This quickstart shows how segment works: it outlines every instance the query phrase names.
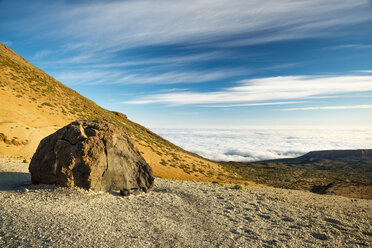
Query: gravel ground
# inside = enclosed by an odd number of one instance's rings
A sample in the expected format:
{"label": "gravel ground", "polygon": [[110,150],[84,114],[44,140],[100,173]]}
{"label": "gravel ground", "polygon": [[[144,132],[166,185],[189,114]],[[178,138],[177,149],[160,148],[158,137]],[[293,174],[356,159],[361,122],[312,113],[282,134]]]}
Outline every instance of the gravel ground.
{"label": "gravel ground", "polygon": [[352,199],[339,196],[321,195],[300,191],[258,187],[247,187],[241,191],[231,187],[208,183],[168,180],[156,178],[154,190],[150,193],[126,197],[119,196],[117,192],[105,193],[92,192],[77,188],[72,189],[54,186],[29,186],[28,164],[12,159],[0,158],[0,247],[219,247],[372,247],[372,200]]}

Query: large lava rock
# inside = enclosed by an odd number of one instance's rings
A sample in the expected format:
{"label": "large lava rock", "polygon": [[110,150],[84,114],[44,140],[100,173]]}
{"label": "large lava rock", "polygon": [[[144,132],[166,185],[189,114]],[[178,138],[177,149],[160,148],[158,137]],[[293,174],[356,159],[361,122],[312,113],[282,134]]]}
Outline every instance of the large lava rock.
{"label": "large lava rock", "polygon": [[138,191],[148,192],[153,185],[154,179],[151,168],[135,148],[124,131],[113,125],[102,121],[75,121],[47,137],[41,141],[30,163],[29,170],[31,174],[31,180],[33,184],[57,184],[70,187],[78,186],[87,189],[98,191],[120,190],[122,194],[127,195]]}

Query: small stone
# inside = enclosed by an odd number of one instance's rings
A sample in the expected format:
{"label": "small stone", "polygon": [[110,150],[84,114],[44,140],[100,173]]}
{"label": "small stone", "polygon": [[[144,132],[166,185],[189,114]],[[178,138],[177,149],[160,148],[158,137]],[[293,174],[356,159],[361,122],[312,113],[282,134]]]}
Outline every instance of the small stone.
{"label": "small stone", "polygon": [[130,191],[127,189],[124,189],[120,190],[120,195],[125,196],[129,196],[130,195]]}

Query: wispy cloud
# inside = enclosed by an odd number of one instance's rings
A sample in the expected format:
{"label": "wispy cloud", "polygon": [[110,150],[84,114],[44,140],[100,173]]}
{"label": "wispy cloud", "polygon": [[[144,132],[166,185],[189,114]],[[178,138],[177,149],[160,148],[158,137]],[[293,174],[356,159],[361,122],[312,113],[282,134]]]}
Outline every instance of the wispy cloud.
{"label": "wispy cloud", "polygon": [[327,49],[370,49],[372,48],[372,44],[342,44],[344,45],[339,45],[330,47]]}
{"label": "wispy cloud", "polygon": [[280,77],[274,77],[243,80],[239,82],[239,86],[223,89],[213,92],[180,92],[164,94],[159,94],[151,95],[124,103],[131,104],[143,104],[158,103],[172,105],[210,104],[233,103],[245,104],[246,103],[256,103],[264,101],[276,101],[301,99],[301,100],[314,97],[333,96],[340,94],[359,92],[365,92],[372,91],[372,76],[284,76]]}
{"label": "wispy cloud", "polygon": [[363,73],[372,74],[372,70],[357,70],[353,72],[359,73]]}
{"label": "wispy cloud", "polygon": [[138,59],[126,62],[112,63],[93,63],[90,55],[79,55],[57,61],[50,61],[38,62],[39,65],[47,66],[51,64],[63,66],[70,65],[74,65],[72,70],[61,72],[57,72],[53,75],[60,81],[70,84],[104,84],[108,85],[119,84],[155,84],[160,85],[185,83],[190,84],[206,82],[213,82],[221,80],[227,80],[234,77],[245,76],[258,72],[271,71],[275,71],[284,68],[294,67],[299,65],[299,63],[286,63],[258,68],[248,67],[221,68],[195,69],[187,69],[182,66],[182,63],[191,63],[201,61],[204,59],[221,58],[223,53],[212,53],[174,57],[147,59]]}
{"label": "wispy cloud", "polygon": [[215,105],[199,105],[202,107],[221,108],[238,107],[256,106],[262,106],[279,105],[296,104],[300,103],[304,103],[306,101],[288,101],[286,102],[267,102],[255,103],[237,104],[233,104]]}
{"label": "wispy cloud", "polygon": [[73,84],[104,84],[108,85],[121,84],[172,84],[185,83],[189,84],[205,82],[224,79],[241,75],[246,75],[251,72],[247,69],[242,69],[238,68],[236,69],[229,69],[213,71],[189,71],[151,72],[139,69],[139,70],[129,72],[117,70],[78,70],[66,72],[58,72],[54,74],[55,78],[70,85]]}
{"label": "wispy cloud", "polygon": [[[192,71],[185,64],[192,68],[194,62],[224,60],[239,57],[239,53],[235,54],[227,53],[235,49],[230,47],[253,45],[277,41],[328,36],[342,34],[345,27],[372,20],[369,3],[363,0],[348,1],[328,0],[299,1],[291,0],[278,1],[274,0],[263,1],[227,0],[217,0],[212,2],[208,0],[181,0],[177,1],[167,0],[130,0],[126,1],[83,1],[72,4],[68,1],[60,1],[47,4],[40,2],[36,5],[27,5],[32,16],[26,17],[18,22],[18,29],[25,33],[31,34],[34,39],[46,40],[50,39],[68,41],[54,50],[56,61],[46,60],[48,51],[37,52],[34,58],[38,65],[75,67],[68,73],[55,73],[54,76],[67,83],[96,83],[125,84],[129,83],[154,84],[197,83],[224,79],[234,76],[250,75],[252,68],[240,69],[233,71],[226,70]],[[164,47],[169,45],[185,48],[193,53],[169,53],[163,57],[152,53],[150,59],[144,54],[140,57],[121,55],[124,50],[151,48],[155,46]],[[285,61],[281,67],[272,67],[272,71],[295,65],[292,61]],[[147,67],[149,70],[137,71],[138,67]],[[112,71],[106,74],[100,72],[107,69]],[[92,78],[101,75],[105,78]],[[80,75],[87,75],[86,80]],[[254,54],[248,55],[244,53],[245,58]]]}
{"label": "wispy cloud", "polygon": [[[173,55],[171,54],[167,56],[147,58],[139,57],[127,57],[122,60],[126,61],[116,62],[106,62],[113,59],[107,54],[103,57],[98,58],[98,60],[94,57],[96,53],[92,52],[74,55],[63,59],[53,60],[44,60],[43,64],[57,64],[72,65],[79,68],[99,68],[104,69],[140,66],[164,65],[170,67],[177,65],[178,66],[189,63],[204,61],[228,59],[235,59],[241,57],[239,54],[225,51],[214,51],[212,52],[203,52],[191,54],[177,55]],[[34,55],[34,59],[39,59],[51,54],[51,51],[41,50]],[[297,65],[292,63],[293,64],[287,64],[279,65],[279,69]],[[259,56],[253,53],[244,56],[245,58],[250,57]],[[60,55],[66,53],[66,51],[59,51]]]}
{"label": "wispy cloud", "polygon": [[120,75],[119,73],[115,73],[108,71],[70,71],[68,72],[58,72],[54,74],[54,77],[58,80],[68,85],[74,85],[105,84],[111,81],[112,80],[116,80]]}
{"label": "wispy cloud", "polygon": [[349,105],[347,106],[330,106],[312,107],[292,108],[281,109],[283,110],[281,111],[298,111],[315,110],[336,110],[353,109],[372,109],[372,105]]}
{"label": "wispy cloud", "polygon": [[[347,25],[351,25],[367,21],[372,19],[369,3],[363,0],[348,1],[328,0],[297,1],[291,0],[248,1],[240,0],[217,0],[212,3],[208,0],[175,1],[169,0],[154,1],[150,0],[131,0],[127,1],[90,1],[79,4],[69,5],[64,2],[56,3],[52,6],[56,11],[45,10],[40,19],[47,17],[48,23],[56,28],[52,31],[48,30],[46,34],[54,37],[67,36],[72,42],[71,47],[75,47],[72,43],[82,44],[86,47],[101,45],[101,49],[124,49],[131,47],[164,44],[210,44],[230,46],[245,45],[292,39],[325,36],[336,33]],[[45,29],[47,24],[33,26],[33,29]]]}
{"label": "wispy cloud", "polygon": [[37,60],[40,59],[45,58],[47,56],[52,54],[53,52],[50,50],[43,50],[36,52],[34,56],[33,55],[33,59]]}

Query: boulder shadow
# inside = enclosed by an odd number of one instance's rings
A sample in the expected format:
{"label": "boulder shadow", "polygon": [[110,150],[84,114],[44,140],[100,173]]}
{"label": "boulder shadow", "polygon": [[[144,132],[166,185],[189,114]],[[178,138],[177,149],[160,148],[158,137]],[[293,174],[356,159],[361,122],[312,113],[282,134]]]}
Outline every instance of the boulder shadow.
{"label": "boulder shadow", "polygon": [[311,189],[310,188],[310,192],[320,194],[326,194],[328,189],[332,187],[335,184],[331,183],[329,184],[324,186],[322,185],[313,185]]}
{"label": "boulder shadow", "polygon": [[0,172],[0,191],[7,191],[18,190],[26,187],[31,185],[31,178],[29,173],[17,172]]}

